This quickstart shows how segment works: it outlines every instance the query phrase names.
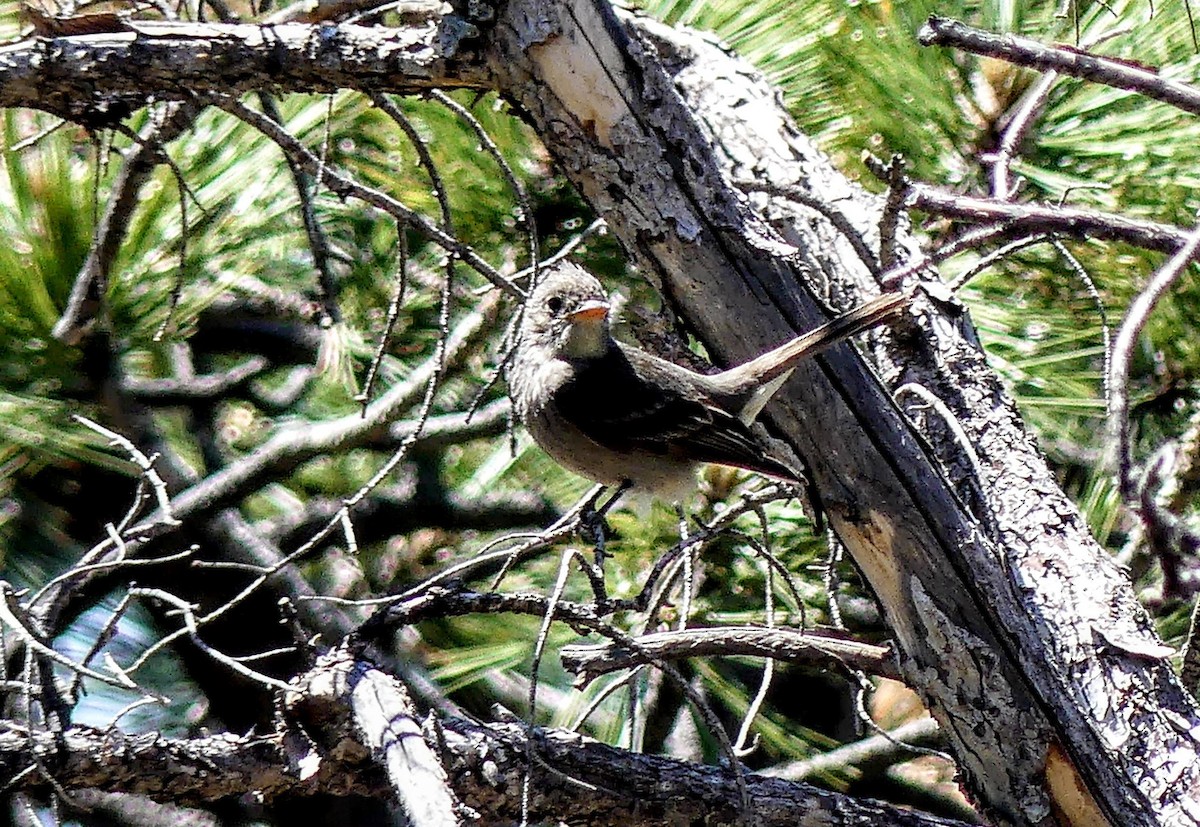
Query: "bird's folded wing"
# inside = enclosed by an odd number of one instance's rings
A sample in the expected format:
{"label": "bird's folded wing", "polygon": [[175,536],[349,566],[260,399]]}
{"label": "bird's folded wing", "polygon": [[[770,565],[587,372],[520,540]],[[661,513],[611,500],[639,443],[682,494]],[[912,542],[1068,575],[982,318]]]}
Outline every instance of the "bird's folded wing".
{"label": "bird's folded wing", "polygon": [[618,451],[636,451],[665,456],[685,457],[697,461],[731,465],[790,477],[790,471],[770,458],[745,423],[704,397],[703,391],[693,386],[686,370],[636,351],[614,350],[612,358],[583,368],[557,392],[555,401],[563,417],[577,426],[586,436],[603,446]]}

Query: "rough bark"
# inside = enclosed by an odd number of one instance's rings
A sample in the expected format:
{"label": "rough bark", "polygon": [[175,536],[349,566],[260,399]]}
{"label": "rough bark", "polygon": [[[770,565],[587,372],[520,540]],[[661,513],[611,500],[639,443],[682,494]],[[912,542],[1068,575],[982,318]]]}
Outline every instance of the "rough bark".
{"label": "rough bark", "polygon": [[79,36],[31,37],[0,49],[0,107],[36,107],[85,124],[103,125],[146,103],[149,97],[183,100],[212,93],[235,96],[252,91],[329,92],[344,88],[413,92],[435,88],[485,85],[479,66],[454,60],[439,43],[436,19],[427,25],[396,29],[349,25],[217,25],[122,20],[112,16],[112,29]]}
{"label": "rough bark", "polygon": [[[1116,824],[1195,823],[1200,792],[1196,710],[1165,661],[1166,653],[1120,570],[1090,536],[1077,510],[1062,493],[954,305],[929,301],[914,307],[915,328],[896,338],[888,372],[893,384],[918,383],[944,403],[971,444],[959,444],[947,424],[926,414],[919,431],[852,348],[840,348],[799,369],[767,412],[775,433],[807,460],[833,528],[871,582],[907,656],[906,671],[941,723],[977,796],[997,821],[1017,824],[1098,823],[1105,818]],[[771,91],[751,69],[701,41],[678,42],[659,29],[673,76],[664,73],[647,38],[629,37],[602,3],[583,0],[567,4],[504,4],[491,38],[479,44],[502,89],[522,104],[560,164],[609,222],[634,258],[719,362],[738,363],[824,320],[823,297],[853,295],[868,278],[828,224],[810,213],[778,216],[786,236],[768,224],[731,183],[738,176],[766,177],[771,184],[796,186],[840,210],[869,240],[880,217],[880,203],[843,180],[794,128]]]}

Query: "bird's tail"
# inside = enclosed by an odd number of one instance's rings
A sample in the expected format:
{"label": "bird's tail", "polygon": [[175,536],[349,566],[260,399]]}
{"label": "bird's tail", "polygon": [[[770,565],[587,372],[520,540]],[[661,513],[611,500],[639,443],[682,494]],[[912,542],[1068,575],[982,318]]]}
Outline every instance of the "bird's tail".
{"label": "bird's tail", "polygon": [[911,291],[893,291],[874,298],[836,317],[816,328],[750,361],[724,372],[722,378],[737,387],[754,389],[740,415],[744,422],[753,421],[766,403],[782,384],[798,362],[816,355],[832,345],[898,316],[908,305],[912,297]]}
{"label": "bird's tail", "polygon": [[843,313],[814,329],[738,367],[738,371],[746,370],[747,375],[754,375],[759,382],[767,382],[789,370],[802,360],[816,355],[829,347],[850,337],[896,317],[907,307],[912,297],[910,291],[893,291],[874,298],[857,307]]}

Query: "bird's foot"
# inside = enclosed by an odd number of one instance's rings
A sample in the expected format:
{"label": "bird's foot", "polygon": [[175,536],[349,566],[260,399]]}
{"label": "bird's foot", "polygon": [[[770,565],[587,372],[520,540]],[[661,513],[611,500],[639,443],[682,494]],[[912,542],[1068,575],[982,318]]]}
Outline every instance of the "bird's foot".
{"label": "bird's foot", "polygon": [[606,516],[618,500],[633,484],[625,480],[603,504],[599,504],[599,491],[595,500],[584,508],[579,517],[579,530],[582,536],[594,546],[596,566],[601,566],[606,558],[606,538],[613,534],[607,522]]}

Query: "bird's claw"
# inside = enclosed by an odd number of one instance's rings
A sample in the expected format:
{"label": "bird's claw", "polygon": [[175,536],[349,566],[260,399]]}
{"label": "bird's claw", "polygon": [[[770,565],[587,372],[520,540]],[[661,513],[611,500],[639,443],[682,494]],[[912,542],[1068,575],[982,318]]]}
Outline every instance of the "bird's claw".
{"label": "bird's claw", "polygon": [[603,504],[598,504],[600,491],[594,500],[584,508],[579,517],[579,530],[581,535],[593,545],[596,565],[601,566],[608,555],[606,551],[606,538],[612,534],[606,518],[607,514],[619,499],[633,484],[625,480]]}

